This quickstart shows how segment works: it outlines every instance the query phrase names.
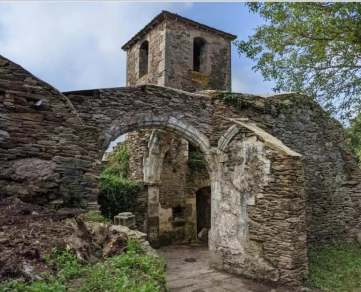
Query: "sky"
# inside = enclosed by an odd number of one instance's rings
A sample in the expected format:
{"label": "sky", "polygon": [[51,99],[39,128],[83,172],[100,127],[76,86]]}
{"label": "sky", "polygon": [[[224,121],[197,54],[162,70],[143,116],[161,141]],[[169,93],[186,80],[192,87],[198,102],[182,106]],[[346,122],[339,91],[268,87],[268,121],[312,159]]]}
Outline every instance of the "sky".
{"label": "sky", "polygon": [[[258,15],[250,13],[244,3],[226,3],[156,2],[150,3],[132,2],[0,2],[0,54],[19,64],[41,79],[52,85],[61,91],[125,86],[126,53],[119,48],[126,42],[162,10],[167,10],[215,28],[237,35],[239,40],[245,39],[252,34],[254,28],[263,23]],[[232,51],[232,90],[236,92],[255,93],[265,93],[272,92],[273,82],[264,82],[261,75],[252,71],[253,62],[244,56],[240,57],[234,45]]]}
{"label": "sky", "polygon": [[[165,2],[17,2],[0,2],[0,54],[17,63],[41,79],[63,92],[75,90],[126,86],[126,53],[120,49],[125,43],[164,9],[212,27],[237,35],[239,40],[246,39],[258,25],[264,24],[262,20],[258,15],[249,12],[244,3]],[[232,50],[232,91],[247,93],[271,93],[274,82],[264,82],[261,75],[252,71],[253,62],[244,56],[240,57],[234,44]]]}

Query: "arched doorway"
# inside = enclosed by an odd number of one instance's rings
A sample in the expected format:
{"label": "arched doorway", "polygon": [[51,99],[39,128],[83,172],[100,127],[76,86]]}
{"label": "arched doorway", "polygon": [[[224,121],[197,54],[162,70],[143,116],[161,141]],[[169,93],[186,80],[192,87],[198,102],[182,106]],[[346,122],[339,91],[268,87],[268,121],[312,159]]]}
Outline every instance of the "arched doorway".
{"label": "arched doorway", "polygon": [[208,187],[204,187],[200,189],[196,192],[196,210],[197,216],[196,221],[197,239],[201,241],[202,242],[208,242],[208,233],[211,227],[211,188],[209,185]]}
{"label": "arched doorway", "polygon": [[[177,232],[183,233],[175,241],[185,237],[185,233],[190,231],[194,234],[196,221],[188,211],[192,209],[186,206],[190,202],[186,198],[186,186],[182,189],[180,184],[171,185],[171,191],[176,194],[180,192],[184,191],[184,196],[177,203],[164,205],[164,200],[162,192],[162,184],[168,183],[169,177],[162,177],[162,170],[164,165],[169,166],[166,160],[170,158],[165,155],[172,146],[175,135],[181,146],[187,145],[185,147],[176,149],[184,159],[186,150],[190,144],[197,148],[204,158],[205,168],[207,174],[208,182],[212,171],[212,156],[210,151],[209,142],[205,136],[192,126],[174,117],[156,117],[150,118],[148,115],[146,122],[141,115],[133,119],[129,119],[114,121],[104,134],[103,150],[107,148],[109,144],[114,138],[129,132],[144,129],[152,130],[148,143],[148,156],[143,158],[143,181],[148,192],[147,199],[147,213],[145,227],[145,231],[152,246],[155,247],[166,244],[175,243],[171,240],[167,240],[166,233]],[[189,227],[189,223],[193,224],[193,227]],[[185,169],[180,169],[181,173]],[[174,170],[175,173],[180,171]]]}

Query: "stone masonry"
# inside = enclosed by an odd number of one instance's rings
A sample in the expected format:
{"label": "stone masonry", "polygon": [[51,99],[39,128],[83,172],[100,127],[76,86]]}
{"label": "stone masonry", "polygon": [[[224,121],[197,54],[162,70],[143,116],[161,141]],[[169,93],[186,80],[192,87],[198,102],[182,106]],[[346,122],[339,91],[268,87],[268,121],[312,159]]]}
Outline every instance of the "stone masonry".
{"label": "stone masonry", "polygon": [[[43,204],[73,191],[91,206],[97,205],[98,182],[100,171],[100,160],[111,141],[128,132],[153,129],[148,145],[148,152],[143,163],[143,179],[148,184],[146,226],[149,242],[159,240],[161,217],[161,191],[162,169],[171,145],[166,142],[171,134],[187,141],[202,151],[206,161],[211,187],[211,229],[209,233],[209,248],[212,266],[229,272],[291,285],[299,284],[308,273],[307,249],[319,248],[339,242],[357,242],[361,231],[361,171],[349,153],[343,127],[328,115],[316,102],[306,96],[296,93],[257,95],[224,92],[225,87],[194,93],[156,85],[168,73],[153,75],[155,85],[145,84],[135,86],[67,92],[63,94],[4,57],[0,57],[0,197],[17,196],[24,200]],[[178,16],[172,27],[187,25],[205,34],[207,30],[231,40],[229,35]],[[156,18],[149,29],[157,29],[167,40],[167,33],[160,29],[168,27],[167,17],[173,15],[166,13],[161,17]],[[149,41],[149,62],[154,61],[152,50],[152,41]],[[214,89],[211,81],[212,69],[208,89]],[[193,186],[184,190],[194,194]],[[200,89],[190,85],[189,91]],[[224,100],[232,93],[232,100]],[[138,36],[131,43],[138,42]],[[204,184],[198,179],[197,185]],[[134,60],[134,66],[140,65]]]}

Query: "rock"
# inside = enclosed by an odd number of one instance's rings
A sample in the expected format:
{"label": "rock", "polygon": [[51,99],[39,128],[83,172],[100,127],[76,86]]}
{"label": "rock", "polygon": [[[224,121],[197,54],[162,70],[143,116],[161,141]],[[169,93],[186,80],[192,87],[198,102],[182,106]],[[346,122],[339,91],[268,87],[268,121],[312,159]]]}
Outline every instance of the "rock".
{"label": "rock", "polygon": [[31,215],[35,216],[39,216],[39,213],[38,213],[34,211],[32,211]]}
{"label": "rock", "polygon": [[208,239],[208,235],[209,229],[205,227],[205,228],[202,229],[198,234],[198,239],[202,241],[207,241]]}
{"label": "rock", "polygon": [[30,183],[43,180],[54,173],[54,171],[56,164],[50,161],[43,160],[36,158],[27,158],[25,159],[20,159],[15,161],[12,166],[9,170],[7,174],[11,179],[18,181],[29,181]]}
{"label": "rock", "polygon": [[10,242],[10,239],[7,237],[0,237],[0,244],[6,244]]}
{"label": "rock", "polygon": [[4,141],[8,139],[9,137],[10,139],[10,136],[8,132],[6,131],[0,130],[0,141]]}

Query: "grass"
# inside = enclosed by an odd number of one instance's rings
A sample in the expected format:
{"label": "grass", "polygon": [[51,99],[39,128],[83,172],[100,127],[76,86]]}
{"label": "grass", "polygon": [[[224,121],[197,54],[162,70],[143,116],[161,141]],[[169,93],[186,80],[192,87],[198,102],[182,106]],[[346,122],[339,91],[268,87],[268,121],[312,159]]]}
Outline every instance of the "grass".
{"label": "grass", "polygon": [[352,291],[356,288],[361,286],[361,245],[338,244],[338,245],[328,247],[320,251],[313,251],[309,252],[309,271],[308,282],[309,282],[318,288],[324,291],[337,292],[343,292]]}
{"label": "grass", "polygon": [[103,216],[99,214],[95,211],[92,210],[87,213],[87,214],[90,219],[95,222],[100,222],[105,224],[109,224],[108,225],[112,223],[112,221],[110,219],[106,218]]}
{"label": "grass", "polygon": [[168,291],[166,287],[165,270],[165,260],[152,255],[147,255],[144,251],[139,241],[130,241],[128,244],[128,251],[121,255],[113,257],[103,262],[99,262],[95,264],[84,264],[80,262],[68,250],[54,250],[52,254],[46,257],[48,264],[56,267],[58,271],[56,276],[48,275],[44,275],[44,281],[26,282],[23,278],[0,284],[0,291],[5,292],[64,292],[68,291],[85,292],[94,292],[101,291],[116,292],[120,291],[135,292],[159,292]]}

